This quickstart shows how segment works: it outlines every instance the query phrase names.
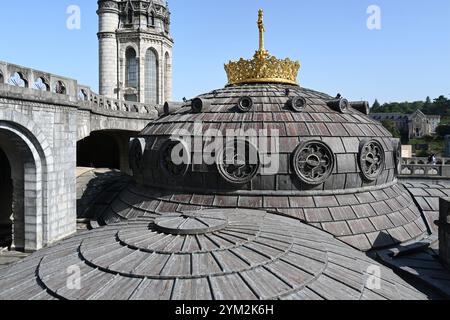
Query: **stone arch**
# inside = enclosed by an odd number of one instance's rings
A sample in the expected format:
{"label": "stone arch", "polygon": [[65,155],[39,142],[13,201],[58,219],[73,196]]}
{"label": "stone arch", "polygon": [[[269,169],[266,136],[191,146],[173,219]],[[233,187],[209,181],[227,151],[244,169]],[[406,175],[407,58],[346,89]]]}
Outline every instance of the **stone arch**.
{"label": "stone arch", "polygon": [[13,72],[7,83],[13,86],[28,88],[29,87],[29,83],[28,80],[22,72],[18,71],[14,72]]}
{"label": "stone arch", "polygon": [[39,90],[42,91],[50,91],[50,86],[48,81],[43,77],[37,77],[33,85],[33,89]]}
{"label": "stone arch", "polygon": [[50,146],[45,136],[33,120],[23,114],[13,111],[2,111],[0,115],[0,148],[5,151],[11,165],[11,173],[13,180],[13,195],[14,215],[18,217],[14,232],[18,237],[14,239],[14,245],[16,249],[27,251],[34,251],[40,249],[49,242],[51,231],[48,227],[50,202],[48,181],[52,179],[54,161]]}
{"label": "stone arch", "polygon": [[160,62],[159,55],[156,49],[151,47],[146,50],[145,57],[145,93],[145,103],[153,104],[155,105],[160,103]]}
{"label": "stone arch", "polygon": [[17,250],[34,251],[39,249],[44,246],[46,238],[44,229],[46,224],[46,206],[44,201],[45,189],[46,161],[42,153],[42,148],[34,143],[28,134],[24,129],[10,122],[0,121],[0,146],[5,153],[9,161],[11,168],[11,176],[13,183],[13,190],[12,194],[13,202],[11,213],[13,222],[12,233],[13,240],[12,244]]}
{"label": "stone arch", "polygon": [[85,89],[79,89],[77,98],[78,98],[79,101],[88,101],[88,95]]}
{"label": "stone arch", "polygon": [[56,80],[53,86],[53,92],[59,94],[63,94],[63,95],[67,94],[67,88],[64,82],[63,82],[59,80],[57,82]]}

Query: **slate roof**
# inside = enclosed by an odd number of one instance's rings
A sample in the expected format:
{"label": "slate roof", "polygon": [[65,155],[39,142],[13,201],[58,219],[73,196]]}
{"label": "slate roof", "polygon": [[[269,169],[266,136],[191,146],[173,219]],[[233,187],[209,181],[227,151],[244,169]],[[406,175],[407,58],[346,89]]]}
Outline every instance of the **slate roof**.
{"label": "slate roof", "polygon": [[371,113],[370,116],[372,118],[379,121],[387,120],[400,121],[408,121],[409,119],[409,115],[400,113]]}
{"label": "slate roof", "polygon": [[[419,291],[386,268],[354,249],[337,240],[332,236],[296,220],[261,211],[228,209],[204,211],[175,216],[166,216],[156,220],[145,218],[119,223],[96,230],[81,233],[52,247],[39,251],[22,261],[0,271],[0,299],[94,299],[133,300],[224,299],[256,300],[261,299],[357,299],[427,299],[428,295]],[[77,268],[81,273],[80,291],[67,288],[67,268]],[[381,289],[369,288],[368,274],[373,266],[380,267]]]}
{"label": "slate roof", "polygon": [[[334,97],[323,93],[297,86],[276,84],[249,84],[227,87],[197,96],[211,102],[211,108],[203,110],[200,114],[191,112],[191,100],[187,101],[183,106],[174,112],[151,123],[141,132],[140,136],[162,136],[167,135],[179,128],[189,128],[197,121],[201,121],[205,124],[209,124],[225,133],[225,129],[278,128],[282,137],[296,137],[309,136],[324,137],[331,136],[354,137],[379,137],[392,138],[391,134],[378,122],[352,108],[343,114],[331,108],[326,103]],[[299,113],[293,112],[287,104],[291,98],[301,96],[306,99],[307,105],[303,112]],[[247,113],[237,112],[236,106],[240,98],[247,96],[253,98],[253,106],[252,111]],[[288,95],[285,90],[289,90]]]}
{"label": "slate roof", "polygon": [[425,180],[419,181],[411,181],[405,180],[403,184],[414,198],[426,221],[427,226],[432,233],[438,233],[438,227],[433,223],[439,219],[439,198],[444,197],[450,197],[450,183],[446,181],[429,182]]}
{"label": "slate roof", "polygon": [[154,218],[168,213],[198,210],[206,208],[250,208],[267,210],[291,217],[307,223],[326,231],[352,246],[362,251],[389,246],[423,237],[427,230],[419,211],[410,196],[401,185],[393,185],[384,189],[367,192],[359,192],[323,195],[274,195],[266,196],[262,195],[218,194],[200,194],[177,192],[129,184],[102,214],[101,223],[110,224],[125,220],[144,216]]}

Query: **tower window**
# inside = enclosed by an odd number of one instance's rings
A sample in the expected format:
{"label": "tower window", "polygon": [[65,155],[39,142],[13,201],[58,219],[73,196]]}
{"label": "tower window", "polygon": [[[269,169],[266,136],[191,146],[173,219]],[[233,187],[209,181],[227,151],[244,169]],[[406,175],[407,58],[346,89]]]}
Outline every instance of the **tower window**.
{"label": "tower window", "polygon": [[127,14],[127,24],[132,24],[133,22],[133,11],[131,7],[129,9],[128,7]]}
{"label": "tower window", "polygon": [[136,51],[132,48],[128,48],[126,52],[126,85],[127,87],[136,88],[138,87],[138,66],[137,62]]}
{"label": "tower window", "polygon": [[153,28],[155,25],[155,16],[154,12],[152,12],[147,15],[147,20],[148,26],[152,26]]}
{"label": "tower window", "polygon": [[158,70],[159,66],[158,60],[156,52],[152,49],[148,49],[146,54],[145,69],[145,102],[151,104],[159,104],[159,74]]}

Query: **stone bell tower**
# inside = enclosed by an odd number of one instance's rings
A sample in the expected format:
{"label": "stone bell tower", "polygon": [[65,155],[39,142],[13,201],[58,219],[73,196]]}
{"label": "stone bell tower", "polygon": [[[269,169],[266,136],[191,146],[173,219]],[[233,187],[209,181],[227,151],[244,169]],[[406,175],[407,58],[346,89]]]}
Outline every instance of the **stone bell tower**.
{"label": "stone bell tower", "polygon": [[172,94],[172,56],[173,40],[170,34],[170,13],[166,0],[98,0],[99,30],[98,34],[99,44],[99,93],[108,97],[157,105],[171,100]]}

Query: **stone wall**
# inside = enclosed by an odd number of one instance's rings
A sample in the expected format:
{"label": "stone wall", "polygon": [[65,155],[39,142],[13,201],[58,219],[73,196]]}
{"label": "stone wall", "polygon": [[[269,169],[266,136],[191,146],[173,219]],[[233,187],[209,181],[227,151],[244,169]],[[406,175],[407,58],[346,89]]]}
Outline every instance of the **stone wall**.
{"label": "stone wall", "polygon": [[[14,212],[14,247],[30,251],[36,250],[71,234],[76,231],[75,174],[76,156],[77,119],[77,105],[69,102],[66,96],[61,96],[47,92],[35,92],[30,89],[19,88],[10,86],[6,90],[2,90],[5,85],[0,85],[0,145],[5,152],[12,167],[12,175],[14,190],[13,204]],[[39,102],[45,95],[49,99],[45,102]],[[29,100],[27,100],[24,91],[28,93]]]}

